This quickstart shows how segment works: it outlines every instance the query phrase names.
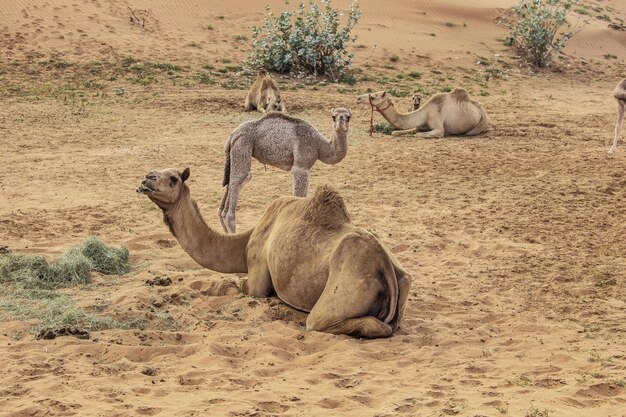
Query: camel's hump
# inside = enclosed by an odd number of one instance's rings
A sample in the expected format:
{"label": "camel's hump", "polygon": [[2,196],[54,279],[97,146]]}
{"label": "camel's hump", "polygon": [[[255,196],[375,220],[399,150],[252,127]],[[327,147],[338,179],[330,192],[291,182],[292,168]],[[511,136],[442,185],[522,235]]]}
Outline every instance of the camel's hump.
{"label": "camel's hump", "polygon": [[451,96],[460,101],[465,101],[470,99],[468,94],[467,91],[461,88],[455,88],[451,93],[450,91],[450,96]]}
{"label": "camel's hump", "polygon": [[259,120],[260,121],[275,119],[280,119],[296,123],[307,123],[301,119],[291,116],[287,115],[282,112],[275,111],[271,111],[264,114]]}
{"label": "camel's hump", "polygon": [[303,219],[327,228],[333,228],[350,222],[350,217],[342,197],[330,186],[325,185],[317,188],[315,194],[307,198],[304,208]]}

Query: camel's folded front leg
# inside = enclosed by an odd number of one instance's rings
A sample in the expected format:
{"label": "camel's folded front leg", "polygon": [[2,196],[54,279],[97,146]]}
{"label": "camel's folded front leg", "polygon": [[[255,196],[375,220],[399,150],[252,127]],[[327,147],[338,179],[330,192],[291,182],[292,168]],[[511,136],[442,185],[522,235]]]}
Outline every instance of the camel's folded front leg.
{"label": "camel's folded front leg", "polygon": [[241,282],[241,290],[246,295],[256,297],[269,297],[274,291],[270,273],[265,260],[249,256],[247,261],[248,263],[248,277]]}
{"label": "camel's folded front leg", "polygon": [[444,133],[443,129],[433,129],[433,130],[425,132],[419,132],[418,131],[417,136],[423,138],[442,138],[444,137]]}
{"label": "camel's folded front leg", "polygon": [[398,130],[391,132],[392,136],[399,136],[411,134],[415,133],[417,130],[417,128],[410,128],[412,129],[402,130]]}

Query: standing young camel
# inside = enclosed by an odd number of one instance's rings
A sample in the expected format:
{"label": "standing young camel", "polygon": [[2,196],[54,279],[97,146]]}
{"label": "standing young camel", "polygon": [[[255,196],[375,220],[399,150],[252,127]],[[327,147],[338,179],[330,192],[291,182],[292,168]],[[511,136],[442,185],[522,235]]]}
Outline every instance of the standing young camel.
{"label": "standing young camel", "polygon": [[[416,133],[418,137],[429,138],[439,138],[449,135],[476,135],[486,131],[489,119],[481,103],[471,99],[465,90],[457,88],[448,93],[438,93],[433,96],[418,110],[408,113],[400,113],[396,110],[394,105],[386,91],[361,95],[357,99],[357,104],[369,104],[377,109],[389,123],[399,130],[391,133],[395,136]],[[419,131],[425,128],[429,131]]]}
{"label": "standing young camel", "polygon": [[615,137],[612,146],[608,153],[613,155],[616,150],[617,144],[619,139],[619,135],[622,127],[624,116],[626,109],[626,78],[619,83],[614,91],[614,96],[617,102],[617,117],[615,129]]}
{"label": "standing young camel", "polygon": [[347,155],[349,122],[351,117],[350,109],[336,108],[331,111],[334,127],[331,141],[326,140],[318,131],[305,121],[280,113],[272,112],[255,121],[245,122],[232,132],[225,144],[226,159],[223,185],[227,187],[219,210],[219,217],[225,232],[236,233],[236,207],[241,189],[251,178],[251,159],[255,158],[261,163],[291,172],[293,177],[293,195],[303,197],[307,195],[310,169],[318,159],[327,164],[337,164]]}

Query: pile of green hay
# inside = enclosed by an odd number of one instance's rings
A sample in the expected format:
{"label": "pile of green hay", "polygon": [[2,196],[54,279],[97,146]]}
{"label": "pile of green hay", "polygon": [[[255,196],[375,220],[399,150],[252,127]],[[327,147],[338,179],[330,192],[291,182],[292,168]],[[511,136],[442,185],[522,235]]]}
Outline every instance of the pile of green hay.
{"label": "pile of green hay", "polygon": [[43,256],[37,255],[16,254],[10,253],[0,257],[0,282],[13,282],[28,288],[44,288],[49,289],[84,284],[89,281],[91,271],[96,271],[108,275],[121,275],[130,271],[131,267],[128,258],[129,254],[127,248],[116,248],[110,247],[95,237],[90,237],[79,246],[69,249],[58,259],[48,262]]}
{"label": "pile of green hay", "polygon": [[392,132],[397,129],[387,122],[378,122],[374,124],[374,132],[379,133],[381,133],[387,135],[391,135]]}
{"label": "pile of green hay", "polygon": [[96,237],[89,237],[78,247],[74,249],[79,252],[76,256],[84,256],[92,262],[94,270],[106,275],[122,275],[130,272],[131,268],[129,260],[129,253],[128,249],[123,247],[117,248],[108,246]]}

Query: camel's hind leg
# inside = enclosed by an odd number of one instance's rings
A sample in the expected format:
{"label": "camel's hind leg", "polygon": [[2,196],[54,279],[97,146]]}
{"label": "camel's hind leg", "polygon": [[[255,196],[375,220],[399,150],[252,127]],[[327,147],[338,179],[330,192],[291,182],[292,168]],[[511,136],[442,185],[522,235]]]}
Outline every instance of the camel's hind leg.
{"label": "camel's hind leg", "polygon": [[396,314],[393,319],[390,323],[393,331],[398,330],[402,317],[404,316],[404,312],[406,305],[408,299],[411,281],[411,277],[403,271],[396,269],[396,273],[398,284],[398,305]]}
{"label": "camel's hind leg", "polygon": [[243,187],[251,178],[251,164],[252,150],[244,147],[243,145],[239,146],[241,142],[237,142],[231,150],[230,154],[231,156],[230,176],[225,198],[224,208],[221,213],[222,223],[228,233],[236,233],[236,208],[240,192]]}
{"label": "camel's hind leg", "polygon": [[619,137],[623,122],[625,110],[626,110],[626,100],[622,100],[618,99],[617,116],[616,124],[615,129],[615,137],[612,146],[608,153],[613,155],[616,150],[619,139]]}
{"label": "camel's hind leg", "polygon": [[[316,330],[328,333],[337,334],[345,334],[359,337],[376,338],[381,338],[391,336],[393,329],[390,325],[383,322],[372,316],[368,316],[364,317],[351,319],[346,319],[330,325],[322,329],[315,329],[309,328],[309,330]],[[309,327],[307,323],[307,328]]]}
{"label": "camel's hind leg", "polygon": [[[327,283],[323,292],[307,318],[307,329],[336,334],[346,334],[369,338],[388,337],[394,332],[394,318],[400,319],[396,303],[399,294],[394,269],[389,258],[378,242],[358,234],[349,234],[340,242],[332,255]],[[394,288],[389,288],[388,281],[391,277]]]}
{"label": "camel's hind leg", "polygon": [[225,189],[224,195],[221,203],[219,208],[218,209],[218,215],[219,219],[224,231],[228,234],[228,230],[225,221],[225,219],[227,211],[227,204],[229,189],[228,184]]}
{"label": "camel's hind leg", "polygon": [[[388,324],[373,316],[369,316],[358,318],[341,320],[322,329],[316,329],[310,328],[310,330],[317,330],[334,334],[346,334],[360,336],[370,338],[378,338],[387,337],[393,334],[399,327],[407,302],[411,280],[407,274],[402,274],[398,276],[398,305],[396,313],[392,321]],[[316,326],[314,317],[311,321],[311,326]],[[309,328],[309,320],[307,320],[307,328]]]}

